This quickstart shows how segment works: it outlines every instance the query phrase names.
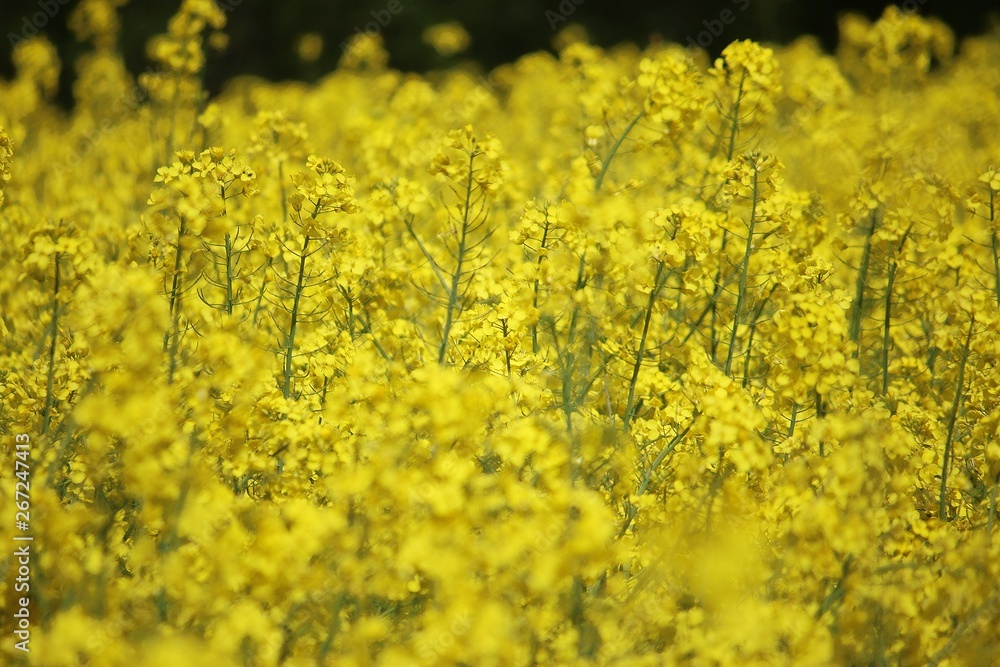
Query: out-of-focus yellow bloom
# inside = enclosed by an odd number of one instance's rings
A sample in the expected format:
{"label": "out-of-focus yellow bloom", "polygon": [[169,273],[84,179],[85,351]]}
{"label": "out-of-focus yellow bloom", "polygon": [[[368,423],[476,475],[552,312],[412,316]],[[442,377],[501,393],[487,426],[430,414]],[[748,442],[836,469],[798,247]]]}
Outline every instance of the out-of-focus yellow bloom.
{"label": "out-of-focus yellow bloom", "polygon": [[423,41],[434,48],[437,53],[443,56],[451,56],[464,51],[468,48],[471,42],[471,37],[460,23],[453,21],[431,25],[423,31]]}
{"label": "out-of-focus yellow bloom", "polygon": [[299,59],[305,63],[312,63],[317,61],[322,53],[324,44],[322,36],[317,33],[310,32],[300,36],[296,43],[296,53]]}

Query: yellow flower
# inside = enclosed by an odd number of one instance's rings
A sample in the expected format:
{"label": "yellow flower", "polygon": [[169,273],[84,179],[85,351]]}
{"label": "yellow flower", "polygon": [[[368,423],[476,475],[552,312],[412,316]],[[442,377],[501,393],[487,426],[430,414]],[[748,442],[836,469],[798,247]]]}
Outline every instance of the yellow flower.
{"label": "yellow flower", "polygon": [[452,21],[433,25],[426,28],[423,33],[423,41],[433,47],[438,54],[445,56],[452,56],[467,49],[471,41],[470,36],[460,23]]}
{"label": "yellow flower", "polygon": [[326,213],[341,212],[349,214],[357,213],[360,209],[357,201],[354,197],[354,178],[347,175],[342,165],[336,161],[311,155],[307,159],[307,166],[313,173],[299,172],[292,176],[292,180],[300,199],[295,199],[294,208],[299,211],[303,210],[313,220]]}
{"label": "yellow flower", "polygon": [[296,53],[300,60],[305,63],[312,63],[317,61],[322,53],[324,44],[322,36],[317,33],[311,32],[300,36],[296,44]]}

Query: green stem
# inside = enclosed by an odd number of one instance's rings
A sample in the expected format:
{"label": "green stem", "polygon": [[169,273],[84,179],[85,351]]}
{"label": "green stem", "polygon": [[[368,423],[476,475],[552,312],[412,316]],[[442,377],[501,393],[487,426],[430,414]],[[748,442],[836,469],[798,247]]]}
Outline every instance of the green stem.
{"label": "green stem", "polygon": [[947,483],[948,471],[953,455],[953,441],[955,428],[964,393],[964,375],[970,351],[970,347],[975,323],[975,317],[971,316],[968,331],[960,362],[958,376],[950,414],[942,463],[941,482],[939,497],[939,519],[947,522]]}
{"label": "green stem", "polygon": [[845,584],[850,571],[853,559],[853,555],[848,555],[845,559],[842,565],[842,573],[840,578],[836,583],[828,594],[821,603],[816,612],[815,619],[818,620],[838,602],[843,598],[846,592],[845,588]]}
{"label": "green stem", "polygon": [[233,250],[232,246],[231,235],[227,232],[225,236],[225,252],[226,256],[225,260],[226,278],[226,301],[225,305],[227,314],[232,316],[234,299],[233,292]]}
{"label": "green stem", "polygon": [[293,305],[290,315],[290,322],[289,331],[286,341],[283,380],[283,394],[285,398],[289,398],[290,394],[295,335],[296,335],[301,297],[304,290],[305,268],[308,252],[308,246],[311,238],[306,234],[301,253]]}
{"label": "green stem", "polygon": [[998,488],[1000,485],[1000,474],[994,480],[993,487],[990,494],[990,500],[986,528],[987,540],[991,542],[991,535],[996,514],[996,504]]}
{"label": "green stem", "polygon": [[504,352],[506,373],[509,380],[512,376],[512,368],[511,364],[512,356],[512,351],[508,346],[507,340],[509,335],[511,332],[508,326],[507,319],[504,318],[500,320],[501,326],[501,335],[504,342]]}
{"label": "green stem", "polygon": [[763,311],[777,287],[779,283],[773,284],[771,289],[767,296],[763,299],[755,311],[752,319],[750,323],[750,328],[744,360],[744,367],[742,383],[742,387],[746,388],[749,384],[751,363],[751,354],[757,326]]}
{"label": "green stem", "polygon": [[[533,308],[536,314],[538,310],[539,292],[540,281],[538,274],[542,263],[545,257],[545,253],[550,225],[548,214],[548,208],[546,207],[545,225],[540,243],[538,256],[536,264],[536,276],[533,285]],[[531,326],[532,344],[532,353],[537,354],[539,350],[537,336],[537,321]]]}
{"label": "green stem", "polygon": [[351,341],[354,342],[356,338],[355,323],[354,299],[349,289],[345,289],[345,298],[347,302],[347,319],[348,329]]}
{"label": "green stem", "polygon": [[791,438],[794,434],[795,428],[797,421],[797,416],[799,407],[797,401],[793,401],[792,410],[789,427],[786,438]]}
{"label": "green stem", "polygon": [[[889,349],[891,342],[891,316],[892,298],[894,283],[898,266],[895,258],[891,258],[889,262],[884,307],[882,357],[881,361],[882,375],[881,395],[884,397],[888,392],[889,382]],[[903,235],[898,248],[898,253],[902,253],[903,247],[909,235],[912,225]]]}
{"label": "green stem", "polygon": [[995,295],[998,305],[1000,305],[1000,237],[996,231],[993,231],[991,238],[991,246],[994,266],[995,286]]}
{"label": "green stem", "polygon": [[457,310],[459,306],[458,301],[460,284],[463,276],[463,267],[465,256],[468,231],[469,232],[471,201],[474,179],[473,162],[478,153],[470,152],[469,169],[465,201],[463,208],[463,219],[456,252],[456,267],[451,277],[451,281],[448,292],[448,302],[444,327],[437,361],[443,365],[446,357],[450,333]]}
{"label": "green stem", "polygon": [[267,283],[267,277],[269,270],[273,267],[273,262],[272,258],[268,258],[266,264],[262,273],[261,286],[255,305],[252,321],[255,328],[258,322],[263,301],[263,297],[266,291]]}
{"label": "green stem", "polygon": [[180,336],[179,327],[180,329],[180,314],[178,309],[172,319],[171,328],[172,334],[169,346],[168,379],[168,384],[172,384],[177,366],[177,356],[180,344],[179,342]]}
{"label": "green stem", "polygon": [[625,431],[629,428],[633,415],[635,392],[642,361],[644,357],[648,332],[652,314],[657,296],[661,288],[661,280],[664,270],[664,265],[662,261],[658,261],[653,287],[649,294],[644,315],[643,327],[630,381],[626,407],[623,419]]}
{"label": "green stem", "polygon": [[[568,465],[569,476],[571,485],[575,484],[578,474],[577,460],[579,456],[580,442],[574,437],[572,418],[577,404],[573,396],[573,382],[577,361],[577,356],[574,350],[576,339],[576,330],[579,317],[580,307],[574,300],[574,304],[568,328],[565,348],[560,348],[556,325],[554,317],[549,321],[550,331],[559,361],[561,373],[561,408],[563,412],[565,421],[570,450]],[[580,261],[575,289],[579,291],[585,287],[586,250],[580,255]],[[582,396],[588,389],[584,389]]]}
{"label": "green stem", "polygon": [[[864,297],[864,291],[866,286],[870,260],[872,240],[877,224],[877,213],[874,209],[870,215],[870,224],[866,235],[861,264],[859,269],[854,298],[851,307],[850,339],[857,345],[860,340],[861,325],[863,317]],[[854,355],[857,356],[859,350],[856,346]]]}
{"label": "green stem", "polygon": [[605,176],[613,158],[628,135],[645,115],[646,111],[643,108],[629,123],[613,145],[609,153],[603,162],[601,170],[596,178],[594,192],[599,192]]}
{"label": "green stem", "polygon": [[739,127],[739,114],[747,72],[745,68],[741,74],[740,82],[738,86],[736,100],[733,106],[732,118],[730,132],[730,139],[727,151],[727,160],[732,160],[735,151]]}
{"label": "green stem", "polygon": [[[636,496],[641,496],[647,491],[653,475],[658,468],[663,462],[676,448],[691,429],[700,413],[695,412],[691,420],[682,431],[678,432],[654,460],[644,474],[637,491]],[[621,538],[627,531],[631,525],[637,514],[638,509],[636,506],[629,504],[625,521],[618,533],[617,538]]]}
{"label": "green stem", "polygon": [[336,598],[330,609],[330,623],[327,629],[327,635],[323,642],[319,648],[318,664],[325,664],[325,658],[333,646],[333,642],[340,630],[341,622],[341,610],[347,605],[348,597],[346,593],[340,593]]}
{"label": "green stem", "polygon": [[54,273],[54,285],[52,311],[50,327],[51,333],[51,339],[49,348],[45,406],[43,412],[42,434],[47,434],[50,424],[54,402],[54,382],[55,360],[58,336],[58,327],[59,305],[58,300],[60,288],[60,265],[61,253],[56,253],[54,259],[55,268]]}
{"label": "green stem", "polygon": [[732,363],[734,356],[741,314],[746,295],[749,266],[752,253],[756,222],[756,214],[759,190],[758,185],[759,174],[756,164],[754,167],[752,201],[748,230],[744,255],[741,263],[737,299],[724,372],[727,376],[731,376]]}
{"label": "green stem", "polygon": [[990,214],[989,219],[991,231],[991,246],[994,269],[995,289],[995,295],[998,305],[1000,305],[1000,236],[995,225],[996,221],[995,198],[993,191],[989,190],[990,199],[989,206]]}
{"label": "green stem", "polygon": [[994,608],[1000,600],[1000,594],[994,594],[971,612],[962,622],[955,627],[951,636],[948,641],[938,652],[931,656],[927,664],[930,667],[937,667],[949,654],[953,652],[958,643],[968,630],[973,627],[978,619],[984,612],[991,611],[995,612]]}
{"label": "green stem", "polygon": [[884,305],[883,330],[883,335],[881,361],[882,375],[881,394],[884,398],[888,392],[889,382],[889,350],[891,342],[891,302],[892,292],[897,265],[894,261],[890,261],[888,271],[887,281]]}
{"label": "green stem", "polygon": [[185,218],[181,217],[178,229],[178,233],[177,242],[175,248],[175,260],[172,275],[172,282],[169,306],[170,313],[173,314],[177,309],[180,296],[181,251],[182,249],[182,241],[186,231],[186,222]]}
{"label": "green stem", "polygon": [[169,351],[168,376],[168,384],[172,384],[174,373],[176,369],[176,358],[179,346],[180,299],[181,295],[181,261],[182,243],[186,230],[186,219],[182,216],[179,222],[172,279],[169,307],[169,311],[172,317],[170,329],[165,333],[163,347],[164,351]]}
{"label": "green stem", "polygon": [[[234,298],[233,293],[233,251],[231,235],[227,230],[224,238],[225,256],[225,277],[226,299],[225,308],[228,315],[232,315]],[[222,203],[222,217],[228,217],[226,190],[224,185],[220,185],[220,196]]]}
{"label": "green stem", "polygon": [[278,170],[280,193],[282,209],[282,221],[286,221],[289,220],[286,186],[284,180],[284,161],[279,161],[278,166]]}

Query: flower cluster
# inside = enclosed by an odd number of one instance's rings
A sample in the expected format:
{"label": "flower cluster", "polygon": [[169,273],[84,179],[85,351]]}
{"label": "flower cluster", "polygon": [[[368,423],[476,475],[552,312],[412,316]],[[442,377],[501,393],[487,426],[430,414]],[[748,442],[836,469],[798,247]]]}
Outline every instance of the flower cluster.
{"label": "flower cluster", "polygon": [[170,167],[159,167],[153,182],[168,184],[188,176],[194,179],[212,182],[229,196],[228,190],[233,184],[238,184],[238,190],[230,194],[254,195],[256,177],[254,172],[246,163],[236,156],[235,150],[226,151],[220,147],[210,147],[196,156],[192,151],[177,152],[177,160]]}
{"label": "flower cluster", "polygon": [[638,84],[647,94],[645,109],[647,115],[653,122],[665,124],[669,132],[677,133],[696,119],[705,106],[704,94],[698,83],[699,74],[690,58],[678,50],[672,50],[655,59],[647,58],[640,62],[640,73],[636,80]]}
{"label": "flower cluster", "polygon": [[[444,149],[433,157],[429,173],[460,183],[465,181],[470,173],[475,182],[484,192],[495,193],[503,182],[508,168],[507,164],[501,156],[502,147],[499,140],[492,134],[476,139],[472,125],[466,125],[464,128],[450,131],[444,143]],[[456,154],[462,156],[456,160]],[[481,158],[477,164],[476,158]]]}
{"label": "flower cluster", "polygon": [[355,198],[354,178],[346,174],[343,165],[331,159],[309,156],[307,160],[308,172],[298,172],[290,177],[297,191],[289,197],[293,210],[300,213],[304,210],[314,220],[321,214],[336,212],[355,213],[360,209]]}

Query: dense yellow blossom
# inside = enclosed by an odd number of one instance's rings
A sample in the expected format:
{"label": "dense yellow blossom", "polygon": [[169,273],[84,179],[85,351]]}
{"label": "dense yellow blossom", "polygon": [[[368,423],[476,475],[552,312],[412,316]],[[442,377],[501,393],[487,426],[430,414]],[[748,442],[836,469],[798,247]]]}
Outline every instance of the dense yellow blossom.
{"label": "dense yellow blossom", "polygon": [[[359,35],[346,44],[339,68],[312,86],[238,79],[210,100],[200,78],[227,17],[215,1],[187,0],[147,50],[157,66],[133,82],[116,50],[121,0],[85,0],[72,12],[71,29],[94,49],[80,57],[74,111],[60,112],[51,103],[61,65],[47,40],[26,39],[14,48],[15,79],[0,82],[0,414],[3,507],[15,507],[15,460],[29,459],[31,487],[31,654],[12,643],[17,557],[3,555],[2,664],[75,665],[661,665],[990,664],[1000,643],[1000,516],[1000,138],[1000,33],[955,43],[945,25],[893,8],[875,23],[848,15],[835,57],[806,38],[783,48],[736,41],[714,62],[674,44],[600,49],[577,30],[562,34],[557,55],[535,53],[478,78],[465,69],[422,76],[394,71],[379,35]],[[456,24],[441,24],[426,37],[442,55],[464,50],[469,36]],[[4,543],[22,532],[8,515],[0,525]],[[313,60],[322,44],[302,42],[302,59]]]}

